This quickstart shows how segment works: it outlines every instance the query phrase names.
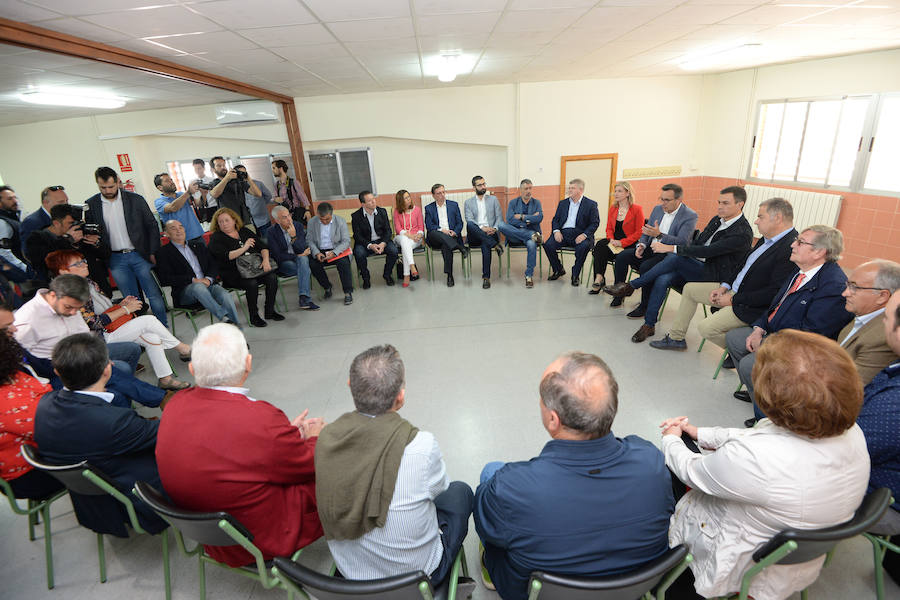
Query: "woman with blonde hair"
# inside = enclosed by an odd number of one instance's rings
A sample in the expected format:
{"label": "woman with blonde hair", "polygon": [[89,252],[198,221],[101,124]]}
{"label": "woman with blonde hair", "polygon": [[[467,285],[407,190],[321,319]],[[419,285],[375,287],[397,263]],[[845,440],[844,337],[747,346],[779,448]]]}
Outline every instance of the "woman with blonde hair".
{"label": "woman with blonde hair", "polygon": [[[757,403],[767,416],[753,428],[695,427],[684,417],[671,418],[662,423],[662,445],[668,467],[690,490],[680,498],[670,522],[669,545],[686,544],[695,559],[690,566],[696,592],[703,597],[728,596],[740,589],[742,576],[754,563],[753,552],[783,529],[817,529],[837,525],[851,519],[866,493],[871,465],[865,439],[856,419],[863,402],[863,388],[852,359],[835,341],[814,333],[786,329],[767,337],[760,347],[752,374]],[[824,556],[809,562],[769,566],[753,579],[748,593],[757,600],[783,600],[814,583],[824,563]]]}
{"label": "woman with blonde hair", "polygon": [[395,208],[393,212],[393,223],[396,234],[394,241],[400,247],[403,267],[403,287],[409,287],[409,282],[419,279],[418,271],[413,258],[413,250],[421,246],[424,242],[425,230],[423,216],[421,208],[414,204],[408,191],[402,188],[395,194]]}
{"label": "woman with blonde hair", "polygon": [[630,247],[636,243],[640,237],[644,223],[644,215],[642,207],[636,204],[631,184],[626,181],[616,181],[613,195],[615,202],[609,207],[606,229],[606,238],[597,241],[593,249],[593,262],[595,279],[588,294],[598,295],[606,283],[605,274],[608,264],[621,249]]}

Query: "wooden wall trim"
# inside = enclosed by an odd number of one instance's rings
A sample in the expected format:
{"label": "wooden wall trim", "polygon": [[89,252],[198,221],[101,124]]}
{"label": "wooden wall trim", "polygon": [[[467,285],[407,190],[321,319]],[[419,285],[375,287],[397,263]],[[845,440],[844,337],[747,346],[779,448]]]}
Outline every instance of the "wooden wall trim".
{"label": "wooden wall trim", "polygon": [[610,187],[608,195],[608,202],[607,206],[611,206],[613,201],[612,198],[618,171],[617,166],[618,153],[609,153],[607,154],[569,155],[561,157],[560,172],[560,202],[566,198],[567,186],[565,164],[570,161],[595,160],[611,160],[611,168]]}
{"label": "wooden wall trim", "polygon": [[299,123],[294,102],[295,101],[291,100],[282,104],[283,112],[289,140],[293,165],[295,174],[299,179],[304,190],[308,198],[312,200],[310,185],[299,127]]}

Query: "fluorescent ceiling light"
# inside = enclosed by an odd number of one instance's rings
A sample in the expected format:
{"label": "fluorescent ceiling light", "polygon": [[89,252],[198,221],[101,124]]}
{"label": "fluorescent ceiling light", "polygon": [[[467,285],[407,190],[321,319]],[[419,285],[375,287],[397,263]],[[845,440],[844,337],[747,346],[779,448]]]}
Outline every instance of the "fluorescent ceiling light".
{"label": "fluorescent ceiling light", "polygon": [[678,66],[684,70],[698,70],[715,67],[723,66],[727,66],[741,62],[753,56],[758,54],[762,44],[758,43],[742,43],[742,44],[711,50],[704,53],[692,55],[678,61]]}
{"label": "fluorescent ceiling light", "polygon": [[450,82],[454,80],[457,75],[468,73],[473,69],[475,61],[475,57],[470,55],[465,55],[456,50],[451,51],[446,51],[437,56],[430,57],[425,59],[424,72],[425,76],[437,76],[441,82]]}
{"label": "fluorescent ceiling light", "polygon": [[110,109],[125,107],[126,102],[124,98],[114,96],[92,95],[88,93],[75,93],[59,90],[38,90],[20,93],[18,98],[23,101],[34,104]]}

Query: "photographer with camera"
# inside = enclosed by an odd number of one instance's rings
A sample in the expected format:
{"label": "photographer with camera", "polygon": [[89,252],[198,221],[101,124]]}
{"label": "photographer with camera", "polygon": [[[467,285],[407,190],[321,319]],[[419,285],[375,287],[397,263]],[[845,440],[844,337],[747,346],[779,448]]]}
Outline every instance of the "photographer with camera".
{"label": "photographer with camera", "polygon": [[21,284],[34,276],[33,270],[24,262],[25,258],[22,249],[22,243],[20,237],[20,215],[18,198],[12,187],[0,185],[0,273],[8,279]]}
{"label": "photographer with camera", "polygon": [[176,185],[168,173],[159,173],[154,178],[154,184],[161,193],[160,197],[155,200],[154,204],[164,228],[167,221],[174,219],[180,222],[184,227],[188,241],[201,238],[204,232],[202,227],[189,200],[195,194],[199,191],[199,182],[195,181],[188,186],[188,190],[178,195]]}
{"label": "photographer with camera", "polygon": [[210,163],[214,172],[219,177],[213,183],[213,187],[208,193],[218,204],[219,208],[228,208],[235,212],[245,224],[253,223],[251,213],[245,199],[245,193],[249,193],[256,197],[261,197],[262,194],[257,185],[250,179],[248,174],[234,169],[228,169],[225,159],[219,155],[211,159]]}
{"label": "photographer with camera", "polygon": [[81,208],[67,204],[59,204],[50,209],[51,223],[48,227],[31,233],[26,242],[26,256],[36,272],[36,279],[45,284],[51,280],[44,260],[50,252],[58,250],[75,250],[81,253],[87,261],[91,277],[101,288],[104,294],[111,296],[111,288],[107,275],[107,261],[110,254],[109,249],[101,246],[99,228],[93,224],[85,224],[81,219]]}

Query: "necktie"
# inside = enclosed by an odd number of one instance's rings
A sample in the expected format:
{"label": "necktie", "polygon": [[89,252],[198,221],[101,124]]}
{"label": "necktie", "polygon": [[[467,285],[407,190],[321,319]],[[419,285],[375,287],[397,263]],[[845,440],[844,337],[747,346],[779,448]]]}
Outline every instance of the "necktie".
{"label": "necktie", "polygon": [[796,277],[792,285],[776,307],[770,314],[768,318],[768,322],[771,322],[777,313],[780,307],[783,303],[785,299],[793,293],[797,291],[800,286],[805,278],[805,274],[799,273]]}

